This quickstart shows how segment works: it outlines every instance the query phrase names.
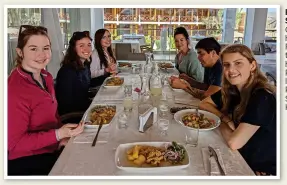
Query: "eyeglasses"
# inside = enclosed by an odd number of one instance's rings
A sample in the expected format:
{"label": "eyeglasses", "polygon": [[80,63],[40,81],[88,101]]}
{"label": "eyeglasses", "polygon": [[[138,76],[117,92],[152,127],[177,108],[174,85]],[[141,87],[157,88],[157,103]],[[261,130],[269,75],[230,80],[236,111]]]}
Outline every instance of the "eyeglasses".
{"label": "eyeglasses", "polygon": [[73,33],[73,37],[82,36],[90,37],[89,31],[85,31],[81,32],[78,31]]}
{"label": "eyeglasses", "polygon": [[35,32],[39,31],[43,31],[47,34],[48,33],[47,28],[40,26],[25,25],[21,25],[19,31],[18,38],[18,42],[19,44],[20,37],[23,31],[28,30],[37,31]]}
{"label": "eyeglasses", "polygon": [[43,31],[47,33],[48,33],[47,28],[40,26],[25,25],[21,25],[19,31],[19,35],[25,30],[30,29],[28,30],[32,30],[39,31],[37,30],[42,31]]}

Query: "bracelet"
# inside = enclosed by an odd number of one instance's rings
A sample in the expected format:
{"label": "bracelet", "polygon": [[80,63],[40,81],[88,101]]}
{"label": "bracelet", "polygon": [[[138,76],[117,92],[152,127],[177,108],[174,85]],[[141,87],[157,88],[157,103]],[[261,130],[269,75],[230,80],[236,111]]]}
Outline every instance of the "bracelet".
{"label": "bracelet", "polygon": [[225,115],[223,113],[220,117],[220,121],[221,120],[223,119]]}

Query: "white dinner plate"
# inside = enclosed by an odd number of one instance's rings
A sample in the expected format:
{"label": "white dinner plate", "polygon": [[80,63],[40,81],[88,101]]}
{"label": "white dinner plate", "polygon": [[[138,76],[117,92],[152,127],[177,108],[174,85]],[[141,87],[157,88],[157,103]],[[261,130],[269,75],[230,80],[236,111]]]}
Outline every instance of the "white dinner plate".
{"label": "white dinner plate", "polygon": [[[195,129],[197,128],[188,127],[190,126],[185,126],[183,122],[182,121],[183,116],[184,116],[191,113],[196,113],[196,109],[184,109],[186,110],[182,110],[175,113],[174,116],[175,121],[179,123],[185,127],[189,129],[197,130]],[[215,126],[210,128],[199,129],[199,131],[207,131],[212,130],[216,128],[220,125],[221,121],[219,117],[212,113],[202,110],[198,110],[198,112],[204,114],[204,116],[215,121]]]}
{"label": "white dinner plate", "polygon": [[189,156],[187,150],[184,148],[186,150],[186,154],[182,164],[175,165],[171,166],[153,167],[141,167],[137,166],[130,161],[128,161],[126,151],[136,145],[145,145],[158,147],[162,147],[168,145],[166,144],[171,144],[171,142],[136,142],[138,143],[134,143],[120,144],[117,148],[115,155],[115,163],[117,167],[117,168],[130,172],[143,172],[145,173],[150,172],[148,173],[157,172],[165,172],[182,169],[188,167],[190,163]]}

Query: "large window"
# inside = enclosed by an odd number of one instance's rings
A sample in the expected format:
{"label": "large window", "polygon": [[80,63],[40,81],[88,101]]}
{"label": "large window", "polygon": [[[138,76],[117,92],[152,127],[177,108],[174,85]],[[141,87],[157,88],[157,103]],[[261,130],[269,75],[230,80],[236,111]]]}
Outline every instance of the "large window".
{"label": "large window", "polygon": [[146,44],[154,43],[154,50],[164,51],[168,50],[175,51],[175,46],[173,42],[173,30],[179,26],[183,26],[187,29],[190,36],[197,37],[213,36],[220,41],[222,36],[223,14],[223,9],[206,9],[178,8],[162,8],[158,9],[152,8],[104,8],[104,18],[105,28],[110,30],[114,40],[122,39],[122,34],[144,34]]}
{"label": "large window", "polygon": [[13,38],[18,37],[18,33],[20,25],[26,24],[31,25],[40,25],[41,23],[41,9],[39,8],[10,8],[7,10],[8,14],[8,34],[9,38]]}
{"label": "large window", "polygon": [[274,8],[269,8],[268,10],[266,23],[265,36],[267,40],[276,40],[276,33],[277,35],[276,29],[277,17],[276,13],[276,9]]}

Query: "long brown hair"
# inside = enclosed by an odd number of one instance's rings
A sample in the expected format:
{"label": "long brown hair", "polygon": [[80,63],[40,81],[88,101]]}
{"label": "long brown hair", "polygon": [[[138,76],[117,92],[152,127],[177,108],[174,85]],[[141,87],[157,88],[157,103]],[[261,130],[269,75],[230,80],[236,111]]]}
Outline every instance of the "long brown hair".
{"label": "long brown hair", "polygon": [[269,83],[266,77],[259,69],[256,61],[254,57],[253,53],[247,46],[240,44],[234,44],[228,46],[223,49],[220,55],[221,60],[223,63],[223,59],[225,54],[234,53],[238,53],[244,57],[251,63],[254,61],[256,65],[255,69],[249,77],[246,84],[245,84],[242,89],[240,93],[237,88],[237,87],[233,85],[228,81],[223,72],[222,83],[222,90],[221,88],[223,105],[222,112],[227,113],[231,103],[231,99],[235,98],[239,98],[240,99],[240,103],[235,107],[234,111],[233,118],[235,122],[239,122],[245,112],[248,103],[250,98],[255,91],[259,89],[264,89],[269,92],[273,94],[275,94],[275,87]]}
{"label": "long brown hair", "polygon": [[[79,56],[78,55],[76,51],[76,42],[84,38],[89,38],[92,42],[92,39],[89,34],[89,31],[85,31],[81,32],[74,32],[70,40],[69,41],[69,45],[63,60],[61,63],[61,65],[70,66],[75,69],[78,70],[84,69],[84,65],[81,61]],[[90,61],[86,61],[85,64],[89,62]],[[90,56],[90,60],[91,62],[91,58]]]}
{"label": "long brown hair", "polygon": [[[107,29],[98,29],[95,34],[94,41],[95,39],[94,46],[96,50],[97,50],[100,61],[100,66],[104,65],[106,69],[108,66],[108,62],[104,53],[104,51],[101,44],[101,40],[103,37],[106,31],[109,32]],[[114,56],[113,53],[111,46],[107,48],[107,50],[109,54],[113,59],[115,62],[116,60]]]}
{"label": "long brown hair", "polygon": [[16,67],[21,66],[22,62],[24,57],[23,49],[26,45],[31,36],[36,35],[42,35],[47,37],[50,43],[50,47],[51,45],[50,39],[47,33],[47,28],[40,26],[25,25],[21,25],[19,31],[18,37],[17,48],[18,48],[22,51],[23,55],[23,56],[19,56],[19,55],[16,51],[17,55],[15,59],[15,63]]}

